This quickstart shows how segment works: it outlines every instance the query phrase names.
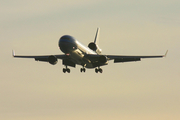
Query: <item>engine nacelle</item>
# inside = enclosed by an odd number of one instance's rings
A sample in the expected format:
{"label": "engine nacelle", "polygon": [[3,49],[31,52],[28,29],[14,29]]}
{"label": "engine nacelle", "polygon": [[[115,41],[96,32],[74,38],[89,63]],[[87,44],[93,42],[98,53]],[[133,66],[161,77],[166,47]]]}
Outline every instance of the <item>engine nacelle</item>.
{"label": "engine nacelle", "polygon": [[97,47],[95,43],[92,42],[91,44],[90,42],[88,46],[91,50],[96,51]]}
{"label": "engine nacelle", "polygon": [[99,54],[101,53],[101,49],[98,47],[99,46],[92,42],[90,43],[89,43],[88,47],[92,50]]}
{"label": "engine nacelle", "polygon": [[107,61],[107,57],[103,55],[102,54],[99,58],[99,62],[102,63],[106,63]]}
{"label": "engine nacelle", "polygon": [[53,65],[57,64],[58,60],[57,60],[56,56],[51,55],[51,56],[48,57],[48,62]]}

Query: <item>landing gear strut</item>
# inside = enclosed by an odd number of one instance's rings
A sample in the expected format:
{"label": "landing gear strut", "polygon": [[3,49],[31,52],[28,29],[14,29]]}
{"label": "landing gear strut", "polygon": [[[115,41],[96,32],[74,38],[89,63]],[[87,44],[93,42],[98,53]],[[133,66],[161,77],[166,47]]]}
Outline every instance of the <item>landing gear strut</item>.
{"label": "landing gear strut", "polygon": [[80,69],[80,72],[86,72],[85,65],[86,67],[86,64],[82,66],[84,67]]}
{"label": "landing gear strut", "polygon": [[63,68],[63,72],[66,73],[66,72],[70,73],[70,69],[68,67],[67,69],[67,65],[66,68]]}
{"label": "landing gear strut", "polygon": [[98,73],[98,72],[102,73],[104,71],[99,67],[95,69],[95,72]]}

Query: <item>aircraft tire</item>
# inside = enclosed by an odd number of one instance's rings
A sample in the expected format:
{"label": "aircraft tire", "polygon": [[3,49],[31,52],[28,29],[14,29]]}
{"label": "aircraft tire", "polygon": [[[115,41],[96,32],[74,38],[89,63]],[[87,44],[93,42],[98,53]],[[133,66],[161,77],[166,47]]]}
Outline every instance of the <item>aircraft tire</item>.
{"label": "aircraft tire", "polygon": [[99,71],[101,73],[104,71],[100,68]]}
{"label": "aircraft tire", "polygon": [[66,69],[64,68],[63,67],[63,72],[66,73]]}
{"label": "aircraft tire", "polygon": [[95,72],[98,73],[98,69],[96,67]]}
{"label": "aircraft tire", "polygon": [[68,68],[65,70],[69,73],[70,73],[70,69]]}
{"label": "aircraft tire", "polygon": [[87,70],[85,68],[81,68],[80,71],[81,72],[85,72]]}

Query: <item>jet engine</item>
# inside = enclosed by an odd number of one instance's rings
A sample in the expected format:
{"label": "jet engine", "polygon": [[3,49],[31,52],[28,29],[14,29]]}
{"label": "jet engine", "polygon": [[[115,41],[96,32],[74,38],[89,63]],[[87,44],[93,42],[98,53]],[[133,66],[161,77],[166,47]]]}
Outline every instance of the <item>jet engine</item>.
{"label": "jet engine", "polygon": [[99,58],[99,62],[102,63],[106,63],[107,61],[107,57],[103,55],[102,54]]}
{"label": "jet engine", "polygon": [[48,62],[53,65],[57,64],[58,61],[56,56],[51,55],[51,56],[48,57]]}
{"label": "jet engine", "polygon": [[97,46],[94,42],[90,42],[92,43],[89,43],[88,47],[92,50],[99,54],[101,54],[101,50],[98,46],[98,44]]}

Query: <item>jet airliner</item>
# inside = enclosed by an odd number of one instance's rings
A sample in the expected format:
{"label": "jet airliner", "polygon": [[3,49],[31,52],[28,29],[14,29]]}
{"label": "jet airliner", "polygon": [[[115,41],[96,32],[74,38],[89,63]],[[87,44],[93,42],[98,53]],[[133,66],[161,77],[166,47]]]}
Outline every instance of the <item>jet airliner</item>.
{"label": "jet airliner", "polygon": [[59,41],[58,45],[60,49],[64,54],[54,55],[29,56],[19,55],[15,55],[15,53],[13,50],[13,57],[20,58],[33,58],[37,61],[48,62],[53,65],[54,65],[58,62],[58,58],[62,60],[62,64],[65,65],[65,68],[63,68],[63,72],[66,73],[70,73],[70,68],[69,70],[68,66],[72,67],[76,67],[76,65],[81,65],[82,67],[80,70],[80,72],[84,72],[87,70],[84,68],[95,68],[95,72],[98,73],[98,72],[101,73],[104,71],[99,67],[106,65],[108,65],[108,61],[113,60],[114,60],[114,63],[125,62],[140,61],[142,57],[143,58],[156,58],[165,57],[168,51],[167,51],[165,55],[153,56],[132,56],[112,55],[107,55],[100,53],[102,52],[97,43],[100,29],[98,27],[96,33],[95,37],[94,42],[89,43],[88,47],[87,47],[82,44],[77,40],[73,37],[69,35],[65,35],[60,38]]}

